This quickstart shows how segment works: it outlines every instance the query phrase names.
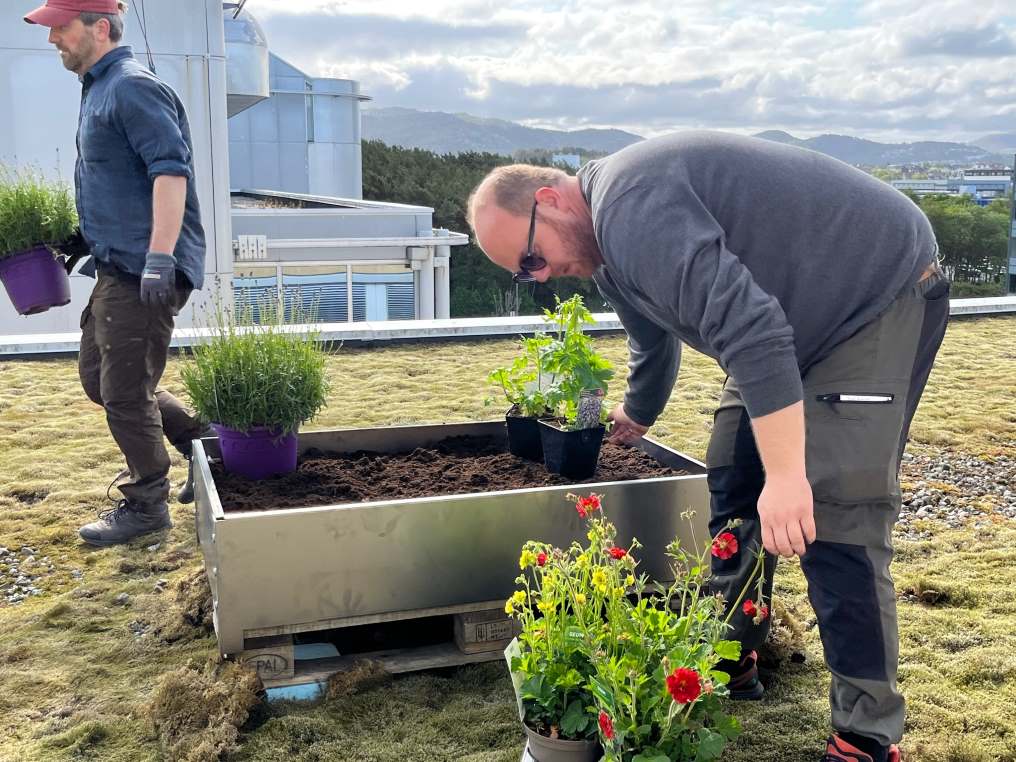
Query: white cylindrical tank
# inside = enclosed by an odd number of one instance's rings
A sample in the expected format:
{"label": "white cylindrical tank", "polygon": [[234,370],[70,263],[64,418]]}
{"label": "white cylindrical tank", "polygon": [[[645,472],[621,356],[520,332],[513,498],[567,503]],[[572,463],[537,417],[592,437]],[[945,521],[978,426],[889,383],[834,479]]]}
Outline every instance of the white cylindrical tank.
{"label": "white cylindrical tank", "polygon": [[227,115],[231,117],[269,97],[269,53],[267,39],[258,21],[237,2],[224,2],[223,15],[227,78]]}

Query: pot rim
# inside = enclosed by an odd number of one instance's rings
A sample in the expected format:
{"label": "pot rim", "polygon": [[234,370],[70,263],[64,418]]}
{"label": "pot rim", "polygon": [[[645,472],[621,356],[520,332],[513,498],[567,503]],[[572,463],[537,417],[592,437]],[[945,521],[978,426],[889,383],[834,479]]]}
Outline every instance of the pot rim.
{"label": "pot rim", "polygon": [[212,421],[209,425],[218,433],[222,430],[234,434],[239,434],[249,436],[266,434],[279,437],[296,436],[298,432],[294,431],[287,434],[282,434],[280,427],[271,427],[262,425],[258,426],[253,426],[248,429],[243,430],[232,427],[228,425]]}
{"label": "pot rim", "polygon": [[601,430],[605,432],[606,428],[605,424],[599,424],[593,427],[588,427],[584,429],[566,430],[560,424],[564,424],[564,418],[556,417],[551,419],[539,419],[539,423],[548,427],[562,432],[563,433],[577,433],[583,431],[592,431]]}
{"label": "pot rim", "polygon": [[591,748],[598,746],[598,739],[590,740],[582,739],[578,740],[562,739],[553,739],[539,733],[523,721],[523,725],[528,737],[538,739],[539,742],[547,746],[562,748],[574,748],[580,746]]}

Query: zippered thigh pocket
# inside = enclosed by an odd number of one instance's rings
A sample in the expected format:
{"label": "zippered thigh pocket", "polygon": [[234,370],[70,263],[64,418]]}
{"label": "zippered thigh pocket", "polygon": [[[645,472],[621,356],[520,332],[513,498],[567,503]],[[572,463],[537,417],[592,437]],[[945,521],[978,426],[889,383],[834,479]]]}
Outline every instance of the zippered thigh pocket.
{"label": "zippered thigh pocket", "polygon": [[898,449],[905,412],[905,390],[894,385],[869,389],[843,386],[805,389],[806,441],[806,462],[808,477],[816,500],[840,504],[887,502],[897,499],[900,494],[898,480]]}

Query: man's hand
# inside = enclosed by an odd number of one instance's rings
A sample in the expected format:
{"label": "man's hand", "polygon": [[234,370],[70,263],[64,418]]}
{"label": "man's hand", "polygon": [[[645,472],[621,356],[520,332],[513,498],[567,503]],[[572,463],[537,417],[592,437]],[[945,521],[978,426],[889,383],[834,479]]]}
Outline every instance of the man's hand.
{"label": "man's hand", "polygon": [[808,544],[815,542],[816,532],[813,511],[813,498],[810,484],[804,475],[793,478],[785,478],[775,475],[768,476],[758,501],[758,510],[761,522],[763,544],[767,552],[787,557],[804,555]]}
{"label": "man's hand", "polygon": [[147,306],[171,304],[175,296],[175,277],[176,261],[172,255],[154,252],[150,251],[147,255],[144,269],[141,276],[140,287],[140,301]]}
{"label": "man's hand", "polygon": [[63,264],[66,271],[70,275],[75,265],[84,257],[90,255],[90,248],[79,231],[76,231],[70,239],[52,247],[65,257]]}
{"label": "man's hand", "polygon": [[622,404],[618,404],[608,416],[608,420],[613,422],[607,441],[614,444],[622,444],[629,445],[641,437],[648,431],[648,427],[637,423],[627,416]]}
{"label": "man's hand", "polygon": [[759,454],[765,468],[766,480],[757,505],[761,521],[763,545],[768,552],[785,556],[804,555],[807,544],[813,542],[816,537],[811,486],[807,479],[805,461],[805,423],[803,402],[800,401],[767,415],[751,419]]}

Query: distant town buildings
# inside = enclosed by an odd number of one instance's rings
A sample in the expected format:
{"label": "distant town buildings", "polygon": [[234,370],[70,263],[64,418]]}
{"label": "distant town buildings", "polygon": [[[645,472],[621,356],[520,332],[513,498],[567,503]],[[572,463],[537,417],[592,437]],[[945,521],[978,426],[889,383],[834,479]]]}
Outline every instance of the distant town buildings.
{"label": "distant town buildings", "polygon": [[1010,192],[1013,172],[1010,168],[987,167],[973,167],[963,170],[961,175],[949,177],[932,177],[917,179],[898,179],[892,181],[892,185],[899,190],[909,191],[919,196],[931,195],[968,196],[981,205],[987,205],[996,199],[1008,198]]}

